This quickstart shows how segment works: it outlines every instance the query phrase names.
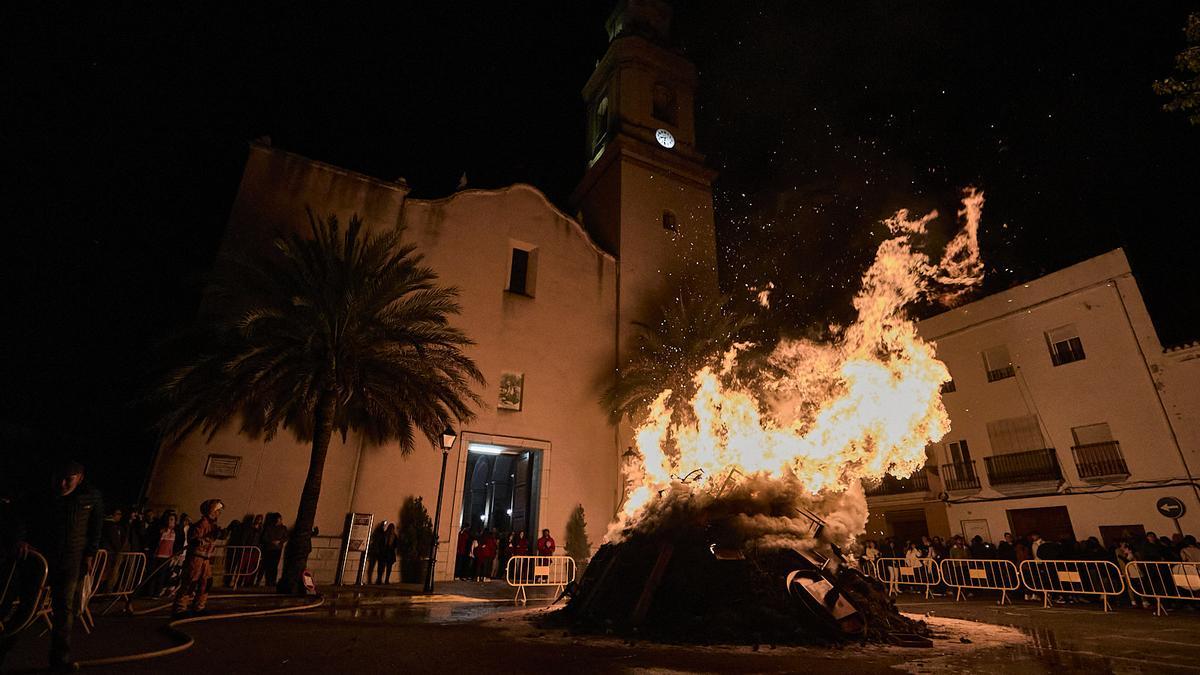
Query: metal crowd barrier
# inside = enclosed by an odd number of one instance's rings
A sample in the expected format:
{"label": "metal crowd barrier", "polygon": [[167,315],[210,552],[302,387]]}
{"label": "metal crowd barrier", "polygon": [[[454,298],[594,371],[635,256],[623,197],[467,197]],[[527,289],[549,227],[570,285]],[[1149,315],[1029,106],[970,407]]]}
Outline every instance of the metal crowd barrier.
{"label": "metal crowd barrier", "polygon": [[1101,597],[1105,612],[1110,611],[1109,596],[1122,594],[1126,590],[1121,571],[1114,563],[1104,561],[1027,560],[1021,563],[1020,570],[1022,584],[1031,591],[1043,594],[1043,607],[1049,607],[1051,594],[1065,594],[1096,595]]}
{"label": "metal crowd barrier", "polygon": [[0,560],[0,639],[7,638],[27,628],[42,616],[41,610],[48,595],[47,591],[48,565],[44,557],[36,551],[30,551],[22,558],[14,557]]}
{"label": "metal crowd barrier", "polygon": [[211,561],[213,578],[225,577],[228,584],[237,587],[248,581],[252,583],[261,565],[261,549],[257,546],[226,546],[217,550]]}
{"label": "metal crowd barrier", "polygon": [[878,578],[875,562],[869,559],[862,557],[860,557],[855,560],[853,567],[865,576],[873,578]]}
{"label": "metal crowd barrier", "polygon": [[[101,548],[97,550],[93,558],[91,569],[80,579],[79,602],[77,610],[78,618],[86,633],[90,633],[96,623],[89,607],[90,600],[96,593],[105,576],[109,555],[106,549]],[[48,603],[45,608],[46,624],[50,626],[50,609]],[[47,603],[49,598],[47,593]]]}
{"label": "metal crowd barrier", "polygon": [[1013,562],[1007,560],[963,559],[947,558],[940,561],[939,570],[943,584],[956,589],[956,601],[961,599],[965,589],[1000,591],[1001,595],[999,604],[1011,603],[1007,592],[1018,590],[1021,586],[1021,575],[1017,567]]}
{"label": "metal crowd barrier", "polygon": [[509,559],[506,571],[506,580],[509,585],[518,589],[514,601],[527,602],[526,587],[556,587],[560,593],[567,585],[575,580],[576,566],[574,559],[569,556],[514,556]]}
{"label": "metal crowd barrier", "polygon": [[923,558],[914,564],[903,558],[880,558],[875,561],[878,579],[888,584],[890,594],[897,595],[900,591],[900,586],[908,586],[923,587],[925,598],[931,597],[932,588],[940,583],[939,569],[935,560]]}
{"label": "metal crowd barrier", "polygon": [[1162,600],[1200,600],[1200,563],[1184,562],[1132,561],[1126,565],[1125,571],[1130,590],[1138,596],[1155,599],[1155,616],[1161,616],[1167,613]]}
{"label": "metal crowd barrier", "polygon": [[126,612],[131,611],[132,595],[141,584],[146,570],[147,558],[143,552],[118,554],[116,564],[117,568],[112,587],[100,592],[93,592],[89,599],[102,598],[112,598],[111,602],[101,611],[102,615],[108,612],[117,602],[124,601]]}

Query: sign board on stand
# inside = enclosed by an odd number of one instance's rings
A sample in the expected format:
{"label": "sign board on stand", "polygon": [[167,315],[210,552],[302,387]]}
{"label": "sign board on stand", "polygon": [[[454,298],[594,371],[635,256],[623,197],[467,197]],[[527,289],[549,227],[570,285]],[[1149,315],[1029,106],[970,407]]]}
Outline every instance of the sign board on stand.
{"label": "sign board on stand", "polygon": [[369,513],[347,513],[346,521],[337,572],[335,576],[335,584],[342,585],[345,566],[351,553],[359,553],[354,585],[362,585],[362,579],[372,532],[373,514]]}
{"label": "sign board on stand", "polygon": [[348,550],[354,552],[366,552],[368,548],[371,535],[371,527],[373,520],[373,514],[356,513],[352,514],[348,536]]}

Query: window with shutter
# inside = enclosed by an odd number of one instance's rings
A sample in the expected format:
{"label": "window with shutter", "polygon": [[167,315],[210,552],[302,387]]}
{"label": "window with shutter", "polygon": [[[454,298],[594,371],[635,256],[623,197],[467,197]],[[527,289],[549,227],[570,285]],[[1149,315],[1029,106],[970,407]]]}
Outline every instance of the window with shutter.
{"label": "window with shutter", "polygon": [[987,422],[987,431],[992,448],[993,454],[1007,454],[1042,449],[1047,447],[1036,415],[1031,415]]}
{"label": "window with shutter", "polygon": [[1111,430],[1107,423],[1098,423],[1095,424],[1072,428],[1072,433],[1077,446],[1108,443],[1113,441]]}
{"label": "window with shutter", "polygon": [[1045,333],[1053,365],[1058,366],[1073,362],[1082,360],[1086,358],[1078,332],[1072,323]]}
{"label": "window with shutter", "polygon": [[1015,369],[1006,345],[1000,345],[983,351],[983,358],[988,381],[993,382],[1015,376]]}

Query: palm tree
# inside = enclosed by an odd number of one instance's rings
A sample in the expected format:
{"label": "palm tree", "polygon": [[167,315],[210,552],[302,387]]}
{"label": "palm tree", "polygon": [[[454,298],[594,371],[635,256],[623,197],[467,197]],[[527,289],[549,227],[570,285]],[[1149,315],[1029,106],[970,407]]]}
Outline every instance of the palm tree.
{"label": "palm tree", "polygon": [[370,444],[397,442],[403,455],[413,452],[417,431],[437,447],[443,430],[453,422],[470,420],[480,400],[470,387],[485,380],[473,361],[462,350],[473,342],[448,323],[448,317],[459,312],[456,289],[436,286],[436,275],[410,245],[400,245],[400,230],[368,235],[356,216],[343,233],[334,215],[322,221],[309,212],[310,237],[295,233],[275,239],[273,250],[257,256],[223,256],[205,299],[206,308],[194,329],[180,338],[191,352],[172,367],[159,390],[166,408],[159,427],[168,446],[199,430],[211,439],[220,428],[236,422],[247,437],[271,439],[281,427],[312,445],[309,466],[278,589],[284,592],[298,592],[309,553],[327,451],[333,431],[359,433]]}
{"label": "palm tree", "polygon": [[692,376],[706,365],[715,365],[723,354],[753,323],[749,316],[732,310],[728,299],[719,295],[696,294],[684,292],[662,307],[658,318],[654,323],[634,322],[638,330],[634,340],[634,352],[619,372],[617,380],[604,392],[601,401],[614,425],[624,417],[636,424],[656,397],[666,388],[672,391],[667,403],[679,422],[695,392]]}

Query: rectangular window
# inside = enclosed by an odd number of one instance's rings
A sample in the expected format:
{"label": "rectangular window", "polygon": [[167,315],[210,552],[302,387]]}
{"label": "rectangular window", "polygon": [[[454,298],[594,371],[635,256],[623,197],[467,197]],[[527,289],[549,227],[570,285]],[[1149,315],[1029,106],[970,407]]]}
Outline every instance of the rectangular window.
{"label": "rectangular window", "polygon": [[678,232],[678,227],[676,215],[671,210],[664,210],[662,216],[662,224],[664,229],[673,232]]}
{"label": "rectangular window", "polygon": [[516,293],[525,294],[528,270],[529,252],[521,249],[512,249],[512,253],[509,282],[507,290]]}
{"label": "rectangular window", "polygon": [[965,465],[971,463],[971,458],[969,448],[966,440],[959,440],[947,444],[948,453],[951,463],[958,465]]}
{"label": "rectangular window", "polygon": [[1053,365],[1058,366],[1085,359],[1085,354],[1077,331],[1073,325],[1067,325],[1045,333]]}
{"label": "rectangular window", "polygon": [[593,141],[593,152],[597,152],[607,140],[610,123],[609,99],[606,96],[601,98],[594,109],[592,117],[593,131],[592,135]]}
{"label": "rectangular window", "polygon": [[988,381],[993,382],[1015,376],[1015,369],[1013,365],[1006,344],[987,349],[983,353],[983,358]]}
{"label": "rectangular window", "polygon": [[506,290],[512,293],[533,297],[535,293],[537,273],[538,255],[538,248],[520,242],[510,241],[510,264]]}
{"label": "rectangular window", "polygon": [[1015,453],[1043,449],[1047,447],[1041,431],[1037,415],[1030,415],[987,422],[987,430],[993,453],[997,455]]}
{"label": "rectangular window", "polygon": [[1110,428],[1106,422],[1071,428],[1074,441],[1072,452],[1080,478],[1085,480],[1107,482],[1124,478],[1131,474],[1118,442],[1114,440]]}
{"label": "rectangular window", "polygon": [[943,483],[948,490],[961,490],[976,489],[980,487],[978,476],[967,442],[963,439],[946,443],[946,454],[950,463],[943,467]]}

